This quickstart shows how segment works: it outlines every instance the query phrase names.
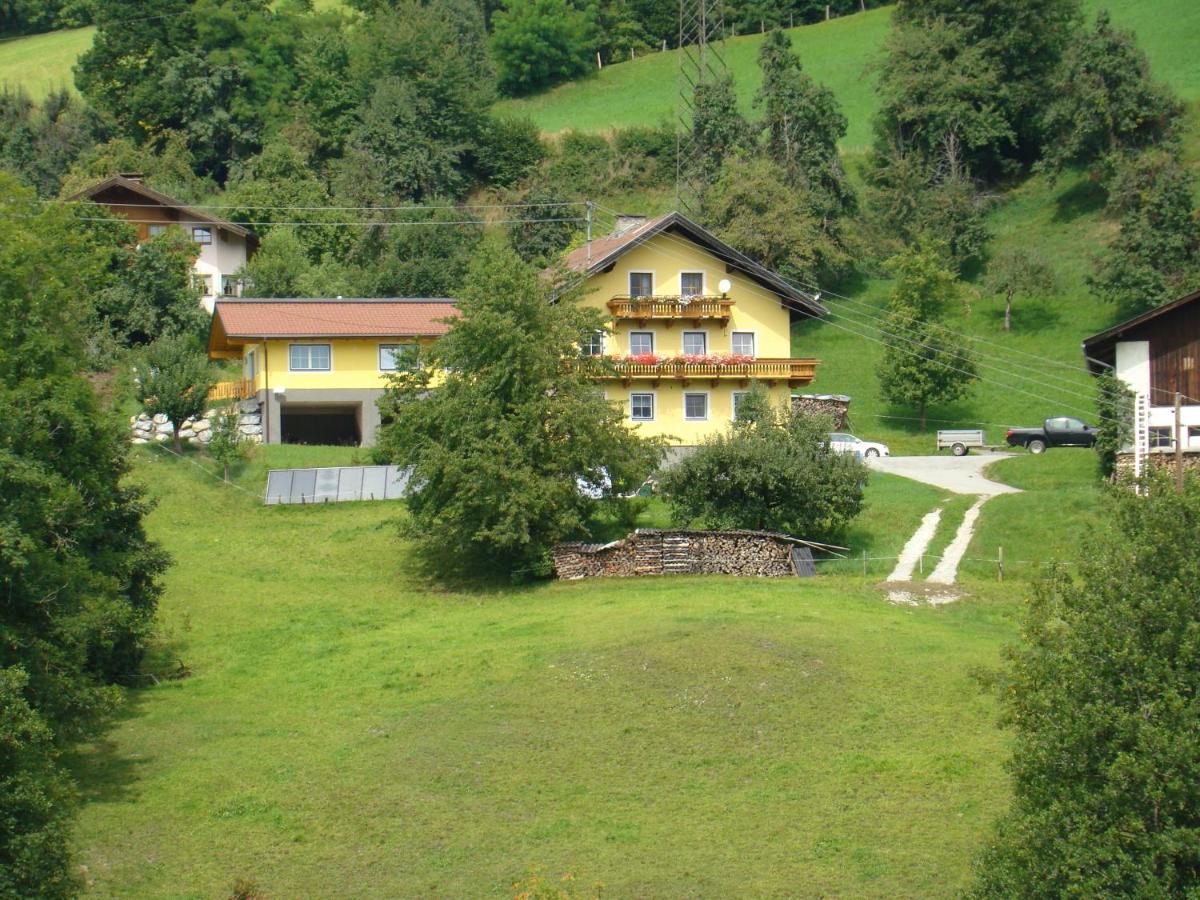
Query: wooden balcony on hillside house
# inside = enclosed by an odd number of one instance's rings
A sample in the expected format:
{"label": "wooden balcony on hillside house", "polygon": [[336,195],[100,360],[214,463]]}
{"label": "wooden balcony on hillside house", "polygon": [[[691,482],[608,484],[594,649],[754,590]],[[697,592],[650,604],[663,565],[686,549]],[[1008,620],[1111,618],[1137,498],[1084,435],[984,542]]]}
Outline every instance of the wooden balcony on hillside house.
{"label": "wooden balcony on hillside house", "polygon": [[704,320],[717,320],[725,324],[731,318],[734,301],[726,296],[712,295],[639,296],[617,295],[608,301],[608,308],[615,319],[636,320],[641,323],[652,320],[664,320],[668,327],[676,320],[691,320],[695,325]]}
{"label": "wooden balcony on hillside house", "polygon": [[254,382],[248,379],[240,379],[232,381],[217,382],[209,392],[208,397],[209,401],[249,399],[255,395]]}
{"label": "wooden balcony on hillside house", "polygon": [[680,380],[686,386],[693,381],[711,381],[714,386],[721,381],[736,380],[743,383],[758,379],[771,385],[784,381],[790,386],[803,386],[813,383],[819,359],[756,358],[751,361],[695,361],[675,359],[666,359],[654,362],[631,359],[611,360],[614,373],[611,377],[619,379],[628,385],[634,380],[645,381]]}

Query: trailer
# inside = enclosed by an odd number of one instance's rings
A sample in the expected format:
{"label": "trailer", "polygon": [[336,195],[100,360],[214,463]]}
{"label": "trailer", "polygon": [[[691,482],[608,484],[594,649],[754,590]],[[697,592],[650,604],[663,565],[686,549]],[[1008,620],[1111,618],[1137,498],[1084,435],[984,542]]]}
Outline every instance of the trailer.
{"label": "trailer", "polygon": [[983,429],[964,429],[962,430],[939,430],[936,436],[937,450],[950,449],[955,456],[962,456],[967,454],[971,448],[986,448],[984,433]]}

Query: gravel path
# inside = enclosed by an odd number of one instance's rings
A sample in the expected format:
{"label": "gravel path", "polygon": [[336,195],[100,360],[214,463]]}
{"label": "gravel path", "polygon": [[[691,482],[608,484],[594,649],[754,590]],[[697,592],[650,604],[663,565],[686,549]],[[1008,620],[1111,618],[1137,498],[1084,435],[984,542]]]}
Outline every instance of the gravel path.
{"label": "gravel path", "polygon": [[[870,458],[865,462],[874,470],[909,478],[957,493],[978,496],[978,500],[967,511],[954,537],[925,583],[941,585],[954,585],[958,568],[970,544],[982,506],[994,495],[1021,492],[1018,488],[985,477],[982,470],[992,463],[1013,455],[991,453],[986,455],[893,457]],[[887,582],[892,583],[911,582],[915,568],[936,534],[942,511],[940,507],[925,515],[919,527],[906,544]],[[910,602],[911,597],[903,591],[892,591],[890,595],[895,602]],[[954,596],[948,596],[940,602],[952,600]]]}
{"label": "gravel path", "polygon": [[993,495],[1020,492],[1020,489],[986,478],[983,473],[984,468],[1001,459],[1010,458],[1013,454],[989,453],[985,455],[970,454],[960,457],[944,456],[883,457],[866,459],[866,464],[873,470],[909,478],[960,494]]}
{"label": "gravel path", "polygon": [[942,509],[938,507],[924,516],[920,525],[904,547],[894,569],[888,578],[888,582],[901,582],[910,581],[922,555],[935,535],[940,521]]}

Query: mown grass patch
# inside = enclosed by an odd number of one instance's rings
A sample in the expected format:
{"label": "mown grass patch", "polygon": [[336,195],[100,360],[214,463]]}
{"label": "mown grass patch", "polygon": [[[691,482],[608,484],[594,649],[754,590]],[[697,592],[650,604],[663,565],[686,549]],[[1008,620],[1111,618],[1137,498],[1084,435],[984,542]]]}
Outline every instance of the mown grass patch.
{"label": "mown grass patch", "polygon": [[[805,892],[860,896],[945,896],[962,891],[973,852],[1006,799],[1003,733],[996,729],[994,705],[970,677],[974,668],[996,664],[1000,645],[1013,637],[1010,602],[995,594],[940,610],[890,607],[859,577],[825,577],[810,581],[709,578],[635,579],[451,591],[421,581],[394,526],[403,504],[371,503],[266,508],[164,453],[139,452],[136,472],[160,502],[148,525],[175,557],[161,611],[164,638],[151,667],[185,661],[193,676],[136,692],[104,742],[75,760],[87,797],[77,835],[94,893],[200,897],[226,894],[236,877],[254,881],[269,895],[503,895],[532,868],[603,884],[615,896],[737,895]],[[882,478],[875,483],[898,507],[907,488]],[[301,447],[292,458],[323,455]]]}
{"label": "mown grass patch", "polygon": [[73,66],[83,52],[90,48],[95,30],[92,26],[29,36],[11,40],[0,41],[0,87],[22,88],[35,100],[41,100],[52,91],[67,88],[74,92]]}

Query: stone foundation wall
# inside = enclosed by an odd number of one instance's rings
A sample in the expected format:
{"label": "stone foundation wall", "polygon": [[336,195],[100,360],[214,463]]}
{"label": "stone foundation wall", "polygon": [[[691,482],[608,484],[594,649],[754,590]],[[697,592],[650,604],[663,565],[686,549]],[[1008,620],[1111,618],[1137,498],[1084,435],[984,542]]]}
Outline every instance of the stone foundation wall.
{"label": "stone foundation wall", "polygon": [[[142,413],[130,418],[130,424],[133,444],[143,444],[153,442],[164,443],[172,440],[173,425],[164,414],[149,415]],[[261,413],[258,401],[252,399],[238,402],[237,406],[239,431],[245,440],[256,443],[262,442],[263,436]],[[221,412],[221,408],[209,408],[200,419],[187,419],[182,424],[180,435],[185,442],[198,445],[207,444],[212,438],[212,422]]]}
{"label": "stone foundation wall", "polygon": [[832,418],[834,423],[833,427],[838,430],[850,430],[850,424],[848,410],[851,398],[845,395],[825,395],[806,394],[792,396],[792,408],[794,412],[803,412],[809,414],[823,414]]}
{"label": "stone foundation wall", "polygon": [[558,578],[568,580],[592,577],[620,577],[673,574],[718,574],[761,577],[783,577],[796,575],[791,558],[792,548],[803,544],[788,536],[766,532],[740,531],[719,532],[641,529],[621,540],[602,545],[574,542],[558,544],[552,551]]}

